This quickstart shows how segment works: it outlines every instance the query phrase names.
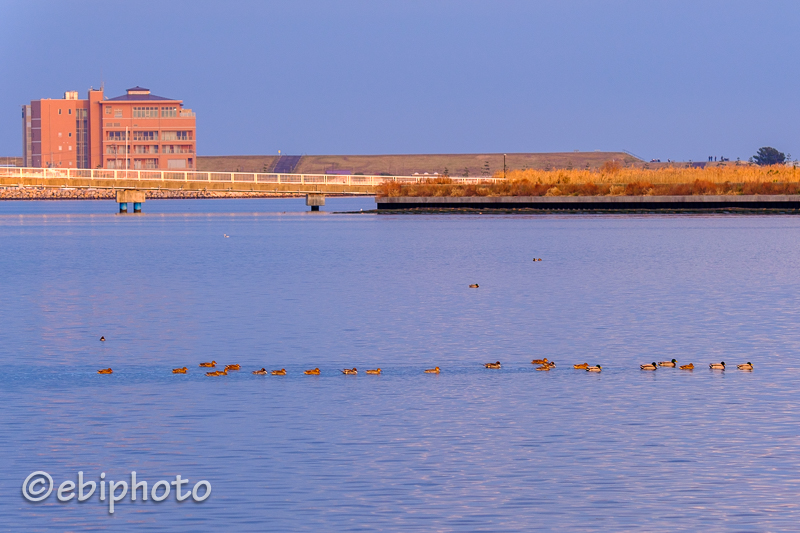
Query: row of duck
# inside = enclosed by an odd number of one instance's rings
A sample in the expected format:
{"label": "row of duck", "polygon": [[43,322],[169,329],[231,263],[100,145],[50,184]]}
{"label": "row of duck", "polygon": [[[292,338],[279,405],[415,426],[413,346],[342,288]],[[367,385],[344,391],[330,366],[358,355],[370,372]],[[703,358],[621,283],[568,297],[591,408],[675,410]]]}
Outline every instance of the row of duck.
{"label": "row of duck", "polygon": [[[654,362],[640,365],[640,369],[644,371],[654,371],[661,367],[676,367],[682,370],[691,371],[695,368],[693,364],[679,365],[675,358],[669,361]],[[227,375],[229,371],[239,371],[242,367],[238,364],[230,364],[224,366],[223,370],[206,371],[206,376],[214,377]],[[548,371],[556,367],[556,363],[545,359],[534,359],[531,363],[538,366],[536,371]],[[590,372],[602,372],[602,365],[590,365],[586,363],[572,365],[574,369]],[[265,375],[269,374],[279,376],[288,374],[285,368],[269,371],[263,368],[251,372],[256,375]],[[726,370],[726,365],[724,361],[719,363],[710,363],[708,367],[712,370]],[[341,369],[341,373],[348,375],[358,375],[357,367]],[[484,367],[488,369],[498,369],[502,368],[501,362],[497,361],[493,363],[485,363]],[[753,367],[751,362],[736,365],[739,370],[752,371]],[[200,368],[215,368],[217,364],[215,361],[200,363]],[[320,375],[322,371],[318,368],[303,371],[305,375]],[[187,367],[171,369],[173,374],[185,374],[189,372]],[[366,369],[366,374],[379,375],[383,372],[381,368]],[[425,373],[440,374],[440,367],[423,370]],[[111,367],[97,371],[101,374],[113,374]]]}

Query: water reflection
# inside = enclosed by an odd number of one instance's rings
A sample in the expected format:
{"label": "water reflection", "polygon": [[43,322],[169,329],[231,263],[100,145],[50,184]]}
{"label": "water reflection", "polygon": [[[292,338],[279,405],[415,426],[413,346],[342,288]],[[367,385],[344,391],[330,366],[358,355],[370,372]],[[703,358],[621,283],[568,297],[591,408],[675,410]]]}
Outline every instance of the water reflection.
{"label": "water reflection", "polygon": [[[115,528],[273,530],[554,530],[794,529],[798,518],[798,401],[796,397],[798,219],[789,217],[457,217],[342,215],[317,217],[270,215],[219,200],[219,213],[181,215],[178,200],[160,215],[132,218],[90,214],[0,215],[2,356],[0,451],[10,464],[0,474],[0,513],[11,530]],[[202,504],[122,502],[111,519],[101,503],[27,505],[17,496],[24,476],[41,468],[62,481],[82,470],[120,479],[134,470],[152,481],[176,474],[212,480],[214,495]],[[242,372],[207,379],[197,364],[210,360],[242,364]],[[669,368],[643,373],[638,364],[674,358],[697,367],[692,373]],[[709,372],[708,362],[754,362],[754,372]],[[343,376],[339,368],[383,368],[382,376]],[[559,363],[551,372],[536,372],[529,360],[546,357]],[[604,366],[600,375],[570,368],[583,361]],[[288,376],[253,376],[250,370],[286,368]],[[485,370],[481,363],[500,359],[501,370]],[[304,376],[301,371],[319,366],[321,376]],[[170,369],[186,365],[188,375],[173,375]],[[440,375],[423,374],[422,369],[441,366]],[[95,374],[110,365],[113,375]]]}

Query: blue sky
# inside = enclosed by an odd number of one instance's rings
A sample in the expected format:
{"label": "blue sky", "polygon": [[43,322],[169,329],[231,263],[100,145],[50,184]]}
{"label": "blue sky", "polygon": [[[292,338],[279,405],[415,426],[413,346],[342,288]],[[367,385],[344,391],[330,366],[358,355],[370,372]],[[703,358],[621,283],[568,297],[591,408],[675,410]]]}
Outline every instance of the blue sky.
{"label": "blue sky", "polygon": [[182,99],[198,115],[198,153],[204,155],[293,153],[328,154],[523,152],[624,149],[648,159],[703,160],[710,155],[747,158],[765,144],[800,157],[800,2],[794,1],[424,1],[147,1],[57,2],[0,0],[0,68],[4,74],[0,92],[0,156],[21,154],[20,106],[33,99],[62,97],[64,90],[85,91],[104,82],[108,97],[123,94],[126,88],[140,84],[160,95]]}

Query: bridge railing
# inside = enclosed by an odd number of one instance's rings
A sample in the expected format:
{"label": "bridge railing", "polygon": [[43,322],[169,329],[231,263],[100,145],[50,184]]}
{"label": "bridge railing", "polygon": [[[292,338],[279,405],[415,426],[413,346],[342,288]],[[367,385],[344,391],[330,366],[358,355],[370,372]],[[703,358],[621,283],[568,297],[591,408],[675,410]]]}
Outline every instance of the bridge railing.
{"label": "bridge railing", "polygon": [[[202,182],[251,183],[340,185],[351,186],[375,186],[385,182],[418,183],[445,176],[427,174],[407,176],[311,174],[298,174],[194,171],[160,170],[67,169],[50,168],[4,167],[0,170],[0,175],[24,178],[48,178],[129,181],[169,181]],[[455,183],[476,183],[502,181],[502,178],[475,177],[449,177]]]}

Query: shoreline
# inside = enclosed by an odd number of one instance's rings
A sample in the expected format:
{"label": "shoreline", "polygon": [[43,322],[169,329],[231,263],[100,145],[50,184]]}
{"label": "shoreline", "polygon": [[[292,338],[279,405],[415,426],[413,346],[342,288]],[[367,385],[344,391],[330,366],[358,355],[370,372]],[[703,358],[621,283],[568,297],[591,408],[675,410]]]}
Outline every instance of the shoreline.
{"label": "shoreline", "polygon": [[416,196],[376,197],[377,211],[384,212],[412,211],[459,212],[554,212],[558,213],[575,212],[591,212],[595,213],[612,212],[782,212],[800,213],[800,195],[686,195],[682,196],[563,196],[553,197],[531,196],[506,196],[488,197],[462,196],[458,197]]}
{"label": "shoreline", "polygon": [[[66,200],[116,200],[116,189],[80,189],[58,188],[20,187],[2,187],[0,191],[0,201],[22,200],[27,201],[45,200],[49,201]],[[149,190],[144,192],[146,200],[167,199],[227,199],[236,198],[240,199],[259,198],[304,198],[306,193],[256,192],[236,192],[209,190]]]}

